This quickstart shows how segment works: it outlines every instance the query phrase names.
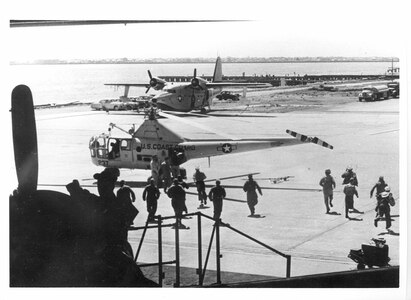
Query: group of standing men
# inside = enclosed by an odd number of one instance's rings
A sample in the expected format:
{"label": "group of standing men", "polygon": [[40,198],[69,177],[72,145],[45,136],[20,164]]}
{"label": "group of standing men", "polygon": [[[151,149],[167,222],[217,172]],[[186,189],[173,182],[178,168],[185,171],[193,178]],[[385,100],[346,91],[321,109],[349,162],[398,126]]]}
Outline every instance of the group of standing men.
{"label": "group of standing men", "polygon": [[[377,223],[385,216],[387,230],[391,227],[390,206],[396,205],[394,199],[387,184],[385,182],[383,176],[380,176],[378,182],[373,187],[370,192],[370,199],[373,195],[375,189],[376,191],[376,196],[377,204],[375,210],[377,213],[373,224],[377,227]],[[344,188],[343,191],[345,195],[345,218],[350,219],[349,214],[351,212],[359,213],[359,211],[354,208],[354,194],[357,198],[359,197],[357,189],[358,185],[358,179],[356,174],[351,167],[347,167],[346,171],[342,175]],[[332,201],[333,199],[333,190],[336,186],[335,180],[331,175],[331,170],[327,169],[325,172],[325,176],[320,180],[319,184],[323,189],[324,201],[326,209],[326,214],[330,214],[330,207],[333,207]]]}

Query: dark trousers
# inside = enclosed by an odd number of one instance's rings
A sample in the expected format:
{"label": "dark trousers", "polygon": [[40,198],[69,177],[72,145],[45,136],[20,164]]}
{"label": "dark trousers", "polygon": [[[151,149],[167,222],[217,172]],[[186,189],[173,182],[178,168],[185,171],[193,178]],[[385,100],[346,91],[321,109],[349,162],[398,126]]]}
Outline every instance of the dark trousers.
{"label": "dark trousers", "polygon": [[333,193],[323,191],[324,198],[324,202],[326,207],[327,214],[330,210],[330,204],[332,203],[333,197]]}
{"label": "dark trousers", "polygon": [[147,200],[147,206],[148,218],[149,220],[153,220],[156,213],[157,207],[157,200]]}
{"label": "dark trousers", "polygon": [[345,198],[345,216],[348,217],[348,213],[349,209],[353,209],[354,197],[353,195],[349,196],[351,195],[346,195]]}
{"label": "dark trousers", "polygon": [[386,224],[386,229],[390,228],[392,224],[391,222],[390,209],[389,205],[380,205],[378,208],[378,215],[377,220],[379,220],[385,216]]}
{"label": "dark trousers", "polygon": [[258,198],[254,195],[249,196],[248,194],[247,196],[247,203],[249,207],[251,214],[252,215],[254,215],[255,211],[255,206],[256,206],[258,202]]}
{"label": "dark trousers", "polygon": [[222,211],[223,201],[223,199],[221,198],[215,198],[213,199],[214,213],[213,218],[216,220],[220,219]]}
{"label": "dark trousers", "polygon": [[196,184],[197,189],[198,193],[198,199],[201,203],[202,204],[206,204],[207,196],[205,189],[205,185],[204,181],[197,181]]}

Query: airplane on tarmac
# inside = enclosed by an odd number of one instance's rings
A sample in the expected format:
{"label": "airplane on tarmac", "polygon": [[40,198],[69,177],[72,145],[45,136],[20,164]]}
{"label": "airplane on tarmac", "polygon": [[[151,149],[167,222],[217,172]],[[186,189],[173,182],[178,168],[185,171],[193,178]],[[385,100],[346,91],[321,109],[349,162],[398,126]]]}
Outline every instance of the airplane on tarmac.
{"label": "airplane on tarmac", "polygon": [[168,82],[158,77],[154,77],[148,69],[148,74],[150,79],[149,83],[144,84],[142,83],[107,83],[106,85],[119,87],[124,85],[125,89],[124,95],[122,97],[127,98],[130,87],[147,87],[146,93],[152,88],[155,90],[162,90],[163,92],[153,98],[152,101],[160,109],[170,111],[188,112],[194,110],[206,111],[205,107],[210,108],[213,98],[217,95],[221,93],[223,88],[232,87],[265,87],[270,86],[265,83],[245,83],[223,82],[222,79],[222,67],[221,58],[217,56],[212,83],[206,80],[197,76],[195,68],[193,77],[189,83],[178,83]]}
{"label": "airplane on tarmac", "polygon": [[[127,131],[111,123],[111,128],[117,128],[127,135],[125,137],[115,136],[111,134],[111,129],[109,129],[109,135],[104,133],[96,136],[91,137],[89,144],[90,153],[93,164],[104,167],[112,167],[134,169],[150,169],[150,162],[153,156],[157,155],[160,161],[163,161],[166,156],[170,158],[172,165],[179,166],[192,159],[232,154],[282,146],[287,146],[304,143],[314,143],[327,148],[332,149],[334,147],[316,137],[310,137],[289,130],[285,131],[293,137],[254,138],[246,139],[233,138],[219,133],[219,138],[213,139],[191,139],[185,138],[168,127],[166,120],[159,118],[154,108],[150,108],[146,118],[142,124],[136,129],[134,127]],[[160,115],[171,119],[180,120],[182,119],[165,113],[159,112]],[[185,123],[190,122],[197,127],[196,123],[190,121],[184,120]]]}

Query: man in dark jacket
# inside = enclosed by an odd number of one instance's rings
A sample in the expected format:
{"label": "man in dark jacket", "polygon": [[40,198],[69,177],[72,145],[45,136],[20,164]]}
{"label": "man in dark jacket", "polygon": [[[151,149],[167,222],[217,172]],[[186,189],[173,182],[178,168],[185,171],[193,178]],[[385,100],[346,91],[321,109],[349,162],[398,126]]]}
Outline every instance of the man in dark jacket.
{"label": "man in dark jacket", "polygon": [[353,179],[353,185],[358,187],[358,181],[357,176],[355,172],[353,172],[353,168],[351,167],[347,167],[345,172],[343,173],[341,177],[343,178],[343,185],[350,183],[350,180]]}
{"label": "man in dark jacket", "polygon": [[380,193],[377,197],[377,206],[375,210],[377,211],[377,216],[374,221],[374,224],[376,228],[378,225],[378,221],[382,219],[385,215],[386,224],[386,228],[388,231],[391,226],[391,224],[390,205],[393,206],[395,205],[395,201],[391,193],[390,194],[390,189],[387,185],[384,192]]}
{"label": "man in dark jacket", "polygon": [[119,203],[123,210],[125,215],[124,214],[125,221],[128,225],[129,226],[133,224],[133,221],[139,212],[137,208],[132,204],[133,201],[134,203],[136,198],[134,193],[130,187],[126,185],[124,180],[120,180],[120,187],[117,192],[117,198]]}
{"label": "man in dark jacket", "polygon": [[146,201],[148,214],[147,222],[155,222],[154,218],[157,208],[157,200],[158,200],[160,196],[160,192],[158,188],[156,187],[154,178],[151,178],[150,183],[149,185],[145,187],[142,197],[143,197],[143,201]]}
{"label": "man in dark jacket", "polygon": [[384,192],[387,185],[385,181],[383,176],[380,176],[378,181],[373,187],[370,192],[370,198],[372,198],[374,191],[375,189],[376,191],[376,195],[378,198],[378,195]]}
{"label": "man in dark jacket", "polygon": [[355,181],[352,177],[350,181],[346,186],[345,186],[343,191],[345,195],[345,217],[348,218],[349,218],[348,214],[350,209],[354,210],[354,196],[355,194],[358,199],[358,193],[355,186]]}
{"label": "man in dark jacket", "polygon": [[223,203],[223,199],[226,197],[226,193],[224,188],[220,185],[220,181],[218,179],[216,182],[216,186],[211,189],[208,195],[209,199],[213,202],[214,209],[214,213],[213,218],[217,221],[219,220],[221,215]]}
{"label": "man in dark jacket", "polygon": [[176,225],[180,228],[186,228],[186,226],[181,223],[181,220],[183,212],[186,208],[185,203],[185,196],[186,194],[183,187],[179,184],[178,179],[174,179],[173,184],[167,191],[167,194],[170,199],[171,197],[171,203],[175,213],[176,219]]}
{"label": "man in dark jacket", "polygon": [[249,207],[251,214],[249,217],[254,217],[255,213],[255,206],[257,205],[258,201],[258,196],[256,191],[257,189],[259,193],[262,197],[262,193],[261,189],[257,183],[253,179],[252,174],[251,174],[247,176],[249,177],[248,181],[244,184],[243,189],[247,194],[247,203]]}

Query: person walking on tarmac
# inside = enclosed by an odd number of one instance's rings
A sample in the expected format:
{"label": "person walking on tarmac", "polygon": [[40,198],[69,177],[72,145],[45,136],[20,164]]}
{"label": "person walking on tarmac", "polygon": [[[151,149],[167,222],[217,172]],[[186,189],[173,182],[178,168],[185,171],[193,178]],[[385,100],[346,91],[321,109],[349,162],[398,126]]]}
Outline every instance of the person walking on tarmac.
{"label": "person walking on tarmac", "polygon": [[176,226],[183,229],[187,228],[186,226],[182,224],[181,220],[183,212],[186,209],[185,204],[185,196],[186,194],[182,186],[180,186],[177,179],[173,179],[173,186],[170,187],[167,192],[168,197],[171,198],[171,203],[175,213],[176,219]]}
{"label": "person walking on tarmac", "polygon": [[143,197],[143,201],[146,201],[148,215],[147,222],[155,222],[154,217],[156,213],[157,209],[157,201],[160,197],[160,193],[159,189],[155,186],[155,182],[153,178],[152,178],[149,185],[145,187],[142,197]]}
{"label": "person walking on tarmac", "polygon": [[319,184],[323,189],[324,201],[326,208],[326,214],[330,214],[330,207],[333,207],[332,201],[333,199],[333,190],[336,186],[334,179],[331,175],[331,170],[326,168],[325,173],[326,176],[321,179],[319,183]]}
{"label": "person walking on tarmac", "polygon": [[210,191],[208,195],[209,199],[213,202],[214,209],[214,213],[213,217],[215,221],[219,220],[221,216],[223,204],[223,200],[226,196],[226,192],[224,188],[221,185],[221,183],[218,179],[216,182],[216,186],[213,187]]}
{"label": "person walking on tarmac", "polygon": [[131,203],[136,201],[134,200],[136,199],[135,194],[129,186],[125,185],[125,181],[121,179],[120,183],[120,187],[117,191],[117,197],[118,201],[123,208],[124,211],[126,215],[126,221],[128,225],[129,226],[133,224],[133,221],[139,212],[137,208]]}
{"label": "person walking on tarmac", "polygon": [[353,172],[353,168],[351,167],[347,167],[345,172],[343,173],[341,177],[343,178],[343,185],[349,184],[352,178],[354,180],[353,183],[354,186],[358,187],[358,181],[357,176],[355,172]]}
{"label": "person walking on tarmac", "polygon": [[373,187],[370,192],[370,198],[372,198],[374,191],[375,189],[376,191],[376,197],[378,197],[378,195],[384,192],[387,185],[385,181],[383,176],[380,176],[378,181]]}
{"label": "person walking on tarmac", "polygon": [[203,208],[207,203],[207,195],[206,193],[204,180],[206,179],[206,175],[202,172],[201,172],[199,167],[196,167],[195,170],[196,170],[193,176],[193,179],[196,185],[198,193],[198,199],[200,202],[200,208]]}
{"label": "person walking on tarmac", "polygon": [[350,183],[345,186],[343,191],[345,195],[345,217],[349,219],[349,215],[347,214],[351,211],[349,210],[355,210],[354,207],[354,196],[355,194],[358,199],[358,193],[356,189],[355,183],[355,179],[353,178],[351,178]]}
{"label": "person walking on tarmac", "polygon": [[[189,187],[187,183],[185,182],[184,181],[181,175],[179,175],[177,176],[178,184],[184,189],[189,189]],[[186,206],[186,195],[184,195],[184,208],[183,212],[188,213],[188,210]]]}
{"label": "person walking on tarmac", "polygon": [[162,181],[164,192],[166,193],[168,188],[171,186],[172,182],[172,177],[170,161],[169,157],[166,157],[164,162],[161,163],[160,168],[160,177]]}
{"label": "person walking on tarmac", "polygon": [[157,188],[159,185],[159,179],[160,167],[160,163],[157,155],[153,155],[152,159],[150,162],[151,176],[154,180],[154,183]]}
{"label": "person walking on tarmac", "polygon": [[252,214],[247,217],[254,217],[255,215],[255,206],[257,205],[258,201],[258,196],[256,190],[256,188],[261,196],[263,195],[261,189],[257,183],[257,182],[253,180],[252,174],[251,174],[249,175],[248,176],[248,181],[246,181],[243,187],[244,192],[248,193],[247,194],[247,203],[249,207],[251,213]]}
{"label": "person walking on tarmac", "polygon": [[386,228],[388,231],[391,226],[391,222],[390,207],[395,205],[395,201],[391,193],[390,192],[390,187],[386,186],[384,192],[380,193],[377,197],[377,206],[375,210],[377,211],[377,215],[374,221],[374,226],[377,227],[378,225],[378,221],[380,221],[385,215],[386,224]]}

